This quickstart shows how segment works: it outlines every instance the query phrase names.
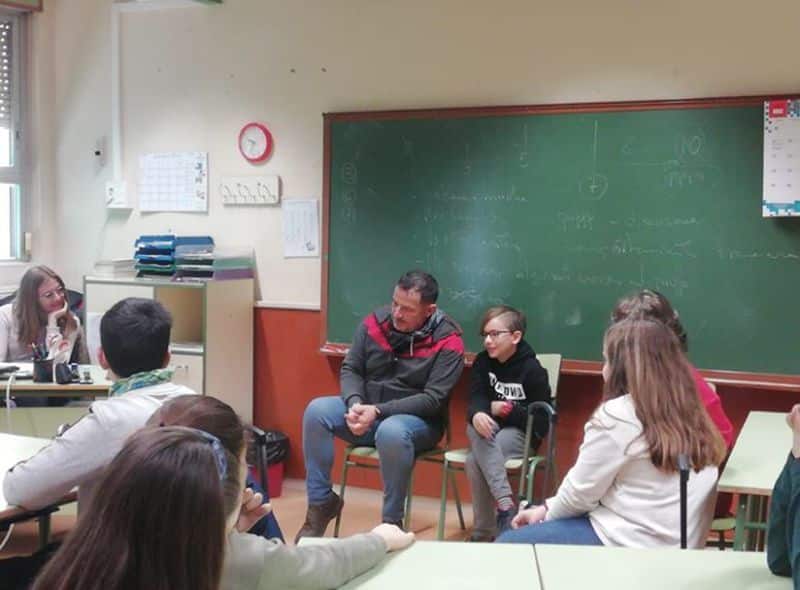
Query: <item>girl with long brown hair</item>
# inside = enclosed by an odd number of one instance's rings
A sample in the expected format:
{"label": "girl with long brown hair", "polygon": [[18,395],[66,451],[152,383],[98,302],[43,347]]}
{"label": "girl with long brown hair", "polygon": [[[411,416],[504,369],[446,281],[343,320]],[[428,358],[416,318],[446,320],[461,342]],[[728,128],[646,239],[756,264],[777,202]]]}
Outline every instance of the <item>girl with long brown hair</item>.
{"label": "girl with long brown hair", "polygon": [[718,467],[725,455],[724,442],[698,397],[688,361],[675,334],[664,324],[652,320],[628,319],[612,325],[605,334],[603,350],[604,361],[603,370],[604,388],[602,402],[585,427],[585,434],[576,463],[566,475],[557,493],[542,505],[520,512],[511,524],[514,529],[500,536],[498,542],[609,545],[635,547],[680,546],[680,508],[678,455],[687,454],[691,468],[688,484],[688,546],[702,547],[712,518]]}
{"label": "girl with long brown hair", "polygon": [[182,427],[142,429],[133,435],[106,469],[99,487],[102,491],[80,515],[77,525],[34,583],[33,590],[125,590],[129,589],[168,590],[187,587],[196,590],[218,590],[222,571],[226,529],[226,506],[238,505],[244,473],[238,456],[225,450],[219,439],[200,430]]}
{"label": "girl with long brown hair", "polygon": [[89,357],[82,328],[78,317],[70,311],[64,282],[53,270],[45,266],[32,266],[23,276],[13,302],[0,307],[0,361],[30,361],[34,355],[32,345],[42,346],[51,353],[57,362],[68,362],[89,363]]}
{"label": "girl with long brown hair", "polygon": [[[294,547],[286,546],[278,539],[270,539],[246,533],[254,523],[268,512],[268,505],[262,506],[260,495],[244,488],[244,474],[240,483],[238,502],[225,504],[228,521],[226,553],[221,585],[222,590],[282,590],[286,588],[301,590],[321,590],[338,587],[350,579],[377,565],[387,552],[402,549],[413,541],[414,535],[389,524],[378,525],[371,532],[333,541],[329,544]],[[148,427],[168,427],[178,425],[200,429],[217,437],[228,451],[236,453],[244,461],[247,438],[244,425],[230,406],[212,396],[179,396],[167,402],[153,414],[148,422]]]}

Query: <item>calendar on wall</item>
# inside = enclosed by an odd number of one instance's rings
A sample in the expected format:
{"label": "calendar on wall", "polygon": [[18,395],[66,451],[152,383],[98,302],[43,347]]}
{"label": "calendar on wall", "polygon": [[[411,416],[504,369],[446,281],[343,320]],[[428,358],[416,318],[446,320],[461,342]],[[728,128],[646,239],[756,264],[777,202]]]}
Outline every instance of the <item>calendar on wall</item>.
{"label": "calendar on wall", "polygon": [[170,211],[175,212],[208,212],[208,156],[207,152],[171,152],[141,155],[139,161],[139,205],[142,212]]}
{"label": "calendar on wall", "polygon": [[762,217],[788,216],[800,216],[800,98],[764,101],[764,137]]}

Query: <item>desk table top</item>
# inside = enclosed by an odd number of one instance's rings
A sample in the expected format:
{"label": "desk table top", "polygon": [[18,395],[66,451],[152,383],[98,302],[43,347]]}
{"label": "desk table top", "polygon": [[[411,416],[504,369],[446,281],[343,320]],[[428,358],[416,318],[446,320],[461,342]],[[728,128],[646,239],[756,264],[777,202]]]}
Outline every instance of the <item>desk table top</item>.
{"label": "desk table top", "polygon": [[[23,436],[0,433],[0,484],[1,484],[6,472],[13,466],[20,461],[30,457],[49,444],[52,440],[45,438]],[[2,493],[2,484],[0,487],[0,519],[6,518],[14,512],[23,512],[19,509],[8,505]]]}
{"label": "desk table top", "polygon": [[695,590],[792,590],[792,578],[779,577],[772,574],[767,567],[765,553],[757,552],[663,549],[642,549],[545,545],[535,545],[535,552],[543,590],[573,590],[583,588],[593,588],[597,590]]}
{"label": "desk table top", "polygon": [[[416,541],[407,549],[391,553],[376,567],[345,584],[341,589],[357,590],[402,590],[430,588],[451,588],[461,590],[484,590],[488,588],[525,588],[529,590],[541,590],[532,545],[524,545],[423,541]],[[331,542],[330,538],[303,538],[300,545]]]}
{"label": "desk table top", "polygon": [[770,496],[774,485],[786,461],[787,453],[791,450],[792,439],[791,432],[785,421],[785,413],[775,412],[751,411],[748,416],[736,441],[730,457],[719,479],[718,490],[724,492],[764,495]]}
{"label": "desk table top", "polygon": [[[35,393],[42,392],[52,396],[76,396],[83,392],[101,395],[106,393],[112,384],[106,377],[106,372],[102,367],[95,365],[80,365],[80,375],[87,369],[89,370],[93,381],[91,384],[74,383],[62,385],[54,382],[48,383],[35,382],[30,379],[23,379],[15,380],[11,388],[15,394],[24,393]],[[0,380],[0,388],[5,389],[7,380],[4,375]]]}

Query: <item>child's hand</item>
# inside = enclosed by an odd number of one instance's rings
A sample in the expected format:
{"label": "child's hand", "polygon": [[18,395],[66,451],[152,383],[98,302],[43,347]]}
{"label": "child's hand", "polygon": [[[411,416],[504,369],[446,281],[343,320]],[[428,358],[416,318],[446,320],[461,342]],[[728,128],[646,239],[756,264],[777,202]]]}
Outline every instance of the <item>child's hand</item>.
{"label": "child's hand", "polygon": [[796,433],[800,432],[800,404],[795,404],[787,415],[786,417],[786,421],[789,427]]}
{"label": "child's hand", "polygon": [[486,439],[491,439],[498,428],[498,424],[489,415],[484,412],[478,412],[473,416],[472,423],[473,426],[480,436]]}
{"label": "child's hand", "polygon": [[543,505],[539,505],[519,512],[513,519],[511,525],[512,529],[516,529],[529,524],[535,524],[543,521],[547,512],[547,507]]}
{"label": "child's hand", "polygon": [[384,541],[389,552],[406,548],[414,541],[415,537],[414,532],[405,532],[395,525],[384,523],[374,528],[371,532],[380,536]]}
{"label": "child's hand", "polygon": [[263,497],[261,493],[256,493],[250,488],[245,488],[242,495],[241,507],[239,516],[236,527],[237,531],[242,532],[247,532],[260,520],[271,512],[271,505],[268,503],[263,503]]}
{"label": "child's hand", "polygon": [[507,417],[510,413],[513,407],[512,403],[508,401],[491,401],[491,411],[492,415],[498,417],[503,418]]}

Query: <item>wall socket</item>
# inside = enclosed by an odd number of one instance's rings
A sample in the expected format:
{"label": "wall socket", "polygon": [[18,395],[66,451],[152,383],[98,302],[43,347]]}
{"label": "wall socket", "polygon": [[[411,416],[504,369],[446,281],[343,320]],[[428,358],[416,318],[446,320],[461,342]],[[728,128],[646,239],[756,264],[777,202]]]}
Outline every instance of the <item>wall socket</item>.
{"label": "wall socket", "polygon": [[107,209],[125,209],[130,208],[127,197],[126,185],[124,181],[107,181],[105,187],[105,201]]}
{"label": "wall socket", "polygon": [[219,187],[219,192],[223,205],[263,206],[279,204],[281,184],[279,175],[266,175],[262,176],[230,177],[223,177]]}

